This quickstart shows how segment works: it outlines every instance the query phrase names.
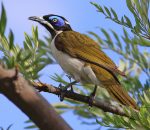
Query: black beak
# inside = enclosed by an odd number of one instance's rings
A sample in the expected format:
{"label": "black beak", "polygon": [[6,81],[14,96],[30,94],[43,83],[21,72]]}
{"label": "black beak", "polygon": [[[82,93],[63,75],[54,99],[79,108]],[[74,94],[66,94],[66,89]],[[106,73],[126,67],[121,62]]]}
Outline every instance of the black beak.
{"label": "black beak", "polygon": [[36,16],[32,16],[27,19],[38,22],[42,24],[46,23],[45,22],[45,20],[41,17]]}

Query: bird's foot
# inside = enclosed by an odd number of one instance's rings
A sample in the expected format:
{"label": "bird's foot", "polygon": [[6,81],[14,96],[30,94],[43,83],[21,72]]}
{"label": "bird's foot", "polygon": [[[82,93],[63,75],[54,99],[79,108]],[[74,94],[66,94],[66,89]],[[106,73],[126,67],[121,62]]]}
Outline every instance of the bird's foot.
{"label": "bird's foot", "polygon": [[60,101],[63,101],[65,96],[65,94],[67,90],[68,89],[64,89],[64,85],[63,87],[61,83],[59,85],[60,91],[60,95],[57,95],[60,97]]}
{"label": "bird's foot", "polygon": [[96,94],[97,86],[95,84],[95,87],[92,93],[90,94],[89,99],[89,106],[92,107],[93,106],[93,102]]}
{"label": "bird's foot", "polygon": [[88,100],[89,107],[92,107],[93,105],[94,96],[90,95],[89,98],[89,102]]}
{"label": "bird's foot", "polygon": [[60,92],[61,90],[59,97],[60,97],[60,101],[63,101],[65,96],[65,92],[66,93],[68,88],[71,87],[70,91],[73,92],[75,92],[73,90],[73,86],[71,86],[77,83],[77,81],[74,81],[70,83],[65,86],[62,86],[62,84],[59,84]]}

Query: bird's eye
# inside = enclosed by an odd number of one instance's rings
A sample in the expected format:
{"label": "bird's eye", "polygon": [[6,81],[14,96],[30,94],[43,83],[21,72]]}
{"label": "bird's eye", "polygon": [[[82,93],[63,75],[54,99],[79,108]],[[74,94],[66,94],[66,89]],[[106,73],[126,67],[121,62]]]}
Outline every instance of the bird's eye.
{"label": "bird's eye", "polygon": [[60,17],[56,16],[51,16],[49,17],[49,21],[53,26],[57,27],[61,27],[65,25],[65,21]]}
{"label": "bird's eye", "polygon": [[52,20],[55,24],[56,22],[57,24],[58,20],[57,18],[53,18]]}

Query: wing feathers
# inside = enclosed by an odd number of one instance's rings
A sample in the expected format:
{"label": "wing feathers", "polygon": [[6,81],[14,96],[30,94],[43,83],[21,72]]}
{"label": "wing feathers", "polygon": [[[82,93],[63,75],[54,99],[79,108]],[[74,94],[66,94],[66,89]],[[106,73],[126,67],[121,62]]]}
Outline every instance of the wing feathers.
{"label": "wing feathers", "polygon": [[109,71],[110,71],[115,74],[115,73],[119,74],[123,76],[125,76],[124,72],[121,72],[117,67],[113,61],[101,50],[100,49],[99,45],[93,40],[86,36],[77,32],[71,31],[65,31],[57,36],[55,40],[56,46],[58,50],[65,52],[71,56],[85,61],[91,63],[98,65],[100,67],[102,67]]}

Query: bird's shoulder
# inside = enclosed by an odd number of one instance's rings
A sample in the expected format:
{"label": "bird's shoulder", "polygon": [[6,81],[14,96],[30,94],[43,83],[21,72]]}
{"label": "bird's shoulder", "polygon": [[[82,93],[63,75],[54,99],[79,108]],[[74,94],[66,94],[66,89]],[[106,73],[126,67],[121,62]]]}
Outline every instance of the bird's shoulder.
{"label": "bird's shoulder", "polygon": [[79,48],[81,49],[86,47],[99,48],[99,45],[92,39],[85,35],[78,32],[72,31],[65,31],[61,33],[56,37],[55,41],[56,45],[57,48],[61,50],[63,46],[64,47],[75,48]]}

